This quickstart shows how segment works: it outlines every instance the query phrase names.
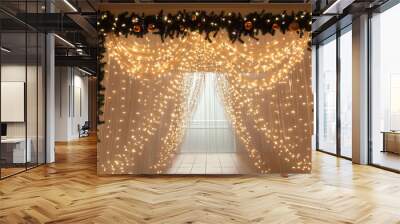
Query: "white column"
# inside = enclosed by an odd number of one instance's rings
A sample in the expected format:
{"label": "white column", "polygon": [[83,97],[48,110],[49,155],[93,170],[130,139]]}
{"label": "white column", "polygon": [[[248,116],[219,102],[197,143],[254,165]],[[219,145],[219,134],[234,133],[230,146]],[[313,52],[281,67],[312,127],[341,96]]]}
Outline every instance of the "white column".
{"label": "white column", "polygon": [[55,49],[54,34],[47,34],[46,39],[46,60],[47,64],[46,71],[46,83],[47,87],[46,92],[46,134],[46,146],[47,144],[46,153],[46,162],[51,163],[55,161],[55,147],[54,143],[55,127]]}
{"label": "white column", "polygon": [[353,20],[352,29],[352,65],[353,72],[352,83],[352,92],[353,96],[352,105],[352,159],[354,163],[361,164],[367,164],[368,160],[368,15],[363,15]]}
{"label": "white column", "polygon": [[312,150],[316,150],[316,140],[317,142],[316,135],[316,110],[317,112],[316,105],[316,84],[317,86],[316,79],[316,73],[317,75],[316,67],[317,59],[316,55],[317,53],[317,49],[315,45],[313,45],[312,48],[312,83],[313,101],[313,121],[314,119],[313,126],[312,147]]}

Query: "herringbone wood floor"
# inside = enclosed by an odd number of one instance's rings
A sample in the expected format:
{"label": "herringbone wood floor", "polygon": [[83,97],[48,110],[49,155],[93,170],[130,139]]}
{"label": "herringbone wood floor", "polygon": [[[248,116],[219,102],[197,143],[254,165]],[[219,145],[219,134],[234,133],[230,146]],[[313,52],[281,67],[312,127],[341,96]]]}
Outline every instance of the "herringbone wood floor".
{"label": "herringbone wood floor", "polygon": [[96,156],[95,139],[87,138],[83,141],[57,145],[57,163],[41,167],[16,176],[0,181],[0,223],[158,223],[211,223],[215,224],[224,223],[371,223],[375,224],[400,223],[400,175],[366,166],[353,165],[348,161],[320,153],[314,153],[313,173],[309,175],[292,175],[286,178],[275,175],[262,176],[208,177],[193,176],[179,177],[164,176],[150,177],[121,176],[103,177],[96,176]]}

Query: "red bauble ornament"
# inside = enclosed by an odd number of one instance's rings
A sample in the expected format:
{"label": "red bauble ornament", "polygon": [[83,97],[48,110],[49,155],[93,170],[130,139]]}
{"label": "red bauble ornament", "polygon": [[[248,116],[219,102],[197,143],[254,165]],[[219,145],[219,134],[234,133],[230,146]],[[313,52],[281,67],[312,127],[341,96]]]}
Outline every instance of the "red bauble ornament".
{"label": "red bauble ornament", "polygon": [[180,26],[180,31],[182,31],[182,32],[186,30],[185,26],[181,25]]}
{"label": "red bauble ornament", "polygon": [[155,29],[156,28],[154,24],[149,24],[147,28],[147,29],[149,32],[153,32]]}
{"label": "red bauble ornament", "polygon": [[253,27],[253,23],[250,21],[246,21],[244,24],[244,26],[245,30],[250,31]]}
{"label": "red bauble ornament", "polygon": [[140,25],[136,24],[135,26],[134,24],[133,31],[137,33],[141,32],[141,28],[142,29]]}
{"label": "red bauble ornament", "polygon": [[299,25],[298,22],[292,22],[289,26],[289,30],[292,31],[297,31],[299,29]]}

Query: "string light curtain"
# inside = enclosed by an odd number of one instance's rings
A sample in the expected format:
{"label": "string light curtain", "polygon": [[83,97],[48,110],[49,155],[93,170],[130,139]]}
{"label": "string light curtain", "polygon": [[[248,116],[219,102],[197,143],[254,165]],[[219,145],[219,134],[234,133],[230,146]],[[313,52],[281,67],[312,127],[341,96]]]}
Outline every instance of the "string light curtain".
{"label": "string light curtain", "polygon": [[104,93],[105,97],[104,113],[102,119],[106,122],[99,127],[98,164],[98,174],[142,174],[165,173],[179,150],[185,133],[185,127],[195,109],[203,80],[192,74],[199,72],[211,72],[217,74],[216,83],[219,95],[236,134],[237,146],[236,150],[249,165],[254,173],[263,173],[280,172],[284,173],[307,172],[311,171],[312,99],[310,65],[310,53],[307,49],[309,39],[308,34],[301,39],[295,31],[282,34],[259,36],[259,41],[249,38],[244,38],[244,43],[232,43],[224,34],[218,35],[211,43],[199,34],[193,31],[186,38],[167,39],[163,42],[156,35],[147,35],[142,38],[108,35],[105,42],[106,52],[104,59],[106,63],[103,84],[106,88]]}

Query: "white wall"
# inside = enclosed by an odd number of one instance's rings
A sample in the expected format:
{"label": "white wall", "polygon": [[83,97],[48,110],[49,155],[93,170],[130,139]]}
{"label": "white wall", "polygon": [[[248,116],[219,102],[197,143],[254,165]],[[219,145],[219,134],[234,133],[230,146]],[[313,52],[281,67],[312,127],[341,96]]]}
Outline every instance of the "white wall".
{"label": "white wall", "polygon": [[55,107],[55,141],[67,141],[79,138],[78,125],[83,125],[85,121],[88,121],[88,78],[81,72],[78,69],[70,67],[56,67],[56,76]]}
{"label": "white wall", "polygon": [[[11,65],[2,65],[1,68],[1,81],[12,81],[25,82],[26,69],[25,65],[21,65],[15,64],[16,65],[9,64]],[[7,137],[25,137],[25,122],[13,122],[11,123],[7,123]],[[1,108],[1,110],[7,110],[7,108]],[[28,67],[28,71],[29,70],[33,67]]]}
{"label": "white wall", "polygon": [[55,70],[55,141],[68,141],[69,126],[68,122],[69,112],[69,94],[68,96],[69,90],[70,81],[69,68],[67,67],[56,67]]}
{"label": "white wall", "polygon": [[[28,74],[30,74],[34,72],[36,75],[36,68],[32,66],[25,67],[25,63],[24,65],[13,64],[9,64],[7,65],[2,65],[1,68],[1,81],[8,82],[14,81],[21,82],[26,82],[25,78],[26,74],[26,70],[27,68]],[[25,122],[7,122],[7,136],[10,137],[25,137]],[[36,92],[34,93],[27,93],[28,97],[36,97]],[[7,108],[1,108],[1,110],[7,110]],[[29,121],[33,120],[28,117],[28,121]]]}
{"label": "white wall", "polygon": [[[44,163],[45,133],[44,98],[44,74],[41,67],[22,64],[3,64],[1,67],[1,82],[24,82],[26,85],[26,106],[22,107],[20,112],[25,113],[25,111],[27,116],[25,121],[19,122],[6,122],[7,126],[7,137],[12,138],[24,138],[26,134],[29,141],[29,146],[32,151],[32,161],[35,162],[38,157],[40,163]],[[3,107],[1,110],[8,113],[15,113],[15,111],[6,111],[13,109],[8,107]],[[7,96],[2,95],[2,98]],[[40,154],[37,156],[37,152]]]}

